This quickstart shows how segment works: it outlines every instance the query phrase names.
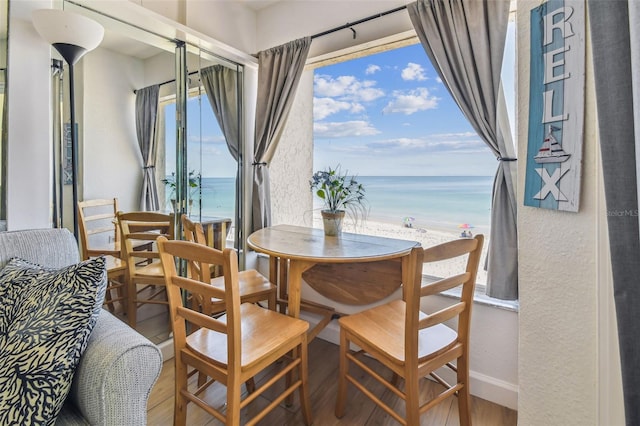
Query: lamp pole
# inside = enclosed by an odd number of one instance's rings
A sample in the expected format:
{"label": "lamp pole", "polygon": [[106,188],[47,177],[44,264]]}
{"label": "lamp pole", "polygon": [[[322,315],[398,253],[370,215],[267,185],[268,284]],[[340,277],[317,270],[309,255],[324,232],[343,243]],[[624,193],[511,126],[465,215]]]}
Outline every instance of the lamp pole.
{"label": "lamp pole", "polygon": [[69,82],[70,86],[69,90],[70,96],[70,125],[71,147],[72,177],[73,216],[74,230],[74,235],[78,241],[79,234],[78,211],[77,207],[78,199],[78,158],[77,131],[75,117],[75,109],[74,76],[74,65],[70,63],[69,66]]}
{"label": "lamp pole", "polygon": [[54,9],[39,9],[32,12],[33,23],[39,34],[55,48],[69,65],[70,120],[71,154],[73,206],[73,230],[75,238],[79,241],[79,229],[77,205],[78,201],[78,136],[76,127],[75,112],[74,66],[77,61],[89,51],[97,47],[104,37],[104,28],[96,22],[77,13]]}
{"label": "lamp pole", "polygon": [[74,65],[87,51],[82,47],[64,43],[54,43],[53,46],[61,55],[67,63],[69,67],[70,120],[71,157],[72,175],[73,220],[73,231],[77,241],[79,237],[79,228],[77,204],[78,202],[78,177],[79,173],[78,160],[78,139],[75,115]]}

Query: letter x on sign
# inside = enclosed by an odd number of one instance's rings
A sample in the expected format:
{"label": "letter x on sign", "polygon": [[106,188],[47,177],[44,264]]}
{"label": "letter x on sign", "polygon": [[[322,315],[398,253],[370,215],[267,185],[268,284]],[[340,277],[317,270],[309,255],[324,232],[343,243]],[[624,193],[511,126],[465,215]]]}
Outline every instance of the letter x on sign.
{"label": "letter x on sign", "polygon": [[561,192],[558,186],[560,179],[571,169],[567,169],[563,171],[558,166],[550,176],[545,168],[536,168],[535,170],[543,180],[544,184],[542,188],[533,198],[535,199],[544,200],[550,192],[556,201],[568,201],[567,197]]}

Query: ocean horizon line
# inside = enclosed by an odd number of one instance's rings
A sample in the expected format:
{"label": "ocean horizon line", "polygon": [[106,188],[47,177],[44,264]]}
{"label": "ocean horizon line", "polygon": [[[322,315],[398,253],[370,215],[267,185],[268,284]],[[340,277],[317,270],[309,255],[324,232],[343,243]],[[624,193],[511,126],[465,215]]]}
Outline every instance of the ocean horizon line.
{"label": "ocean horizon line", "polygon": [[[480,228],[488,228],[490,221],[493,176],[361,176],[356,178],[365,188],[368,213],[369,219],[389,223],[403,223],[406,217],[414,227],[432,227],[449,230],[465,223]],[[204,215],[222,216],[230,216],[234,214],[235,202],[235,177],[219,178],[202,178],[200,193],[203,202],[193,206]],[[322,200],[314,196],[311,210],[322,207]]]}
{"label": "ocean horizon line", "polygon": [[[441,177],[454,178],[458,177],[463,178],[475,177],[484,178],[493,178],[493,175],[369,175],[365,175],[355,174],[354,177],[389,177],[391,178],[396,177],[400,178],[423,177]],[[235,176],[202,176],[202,179],[228,179],[232,178],[235,179]]]}

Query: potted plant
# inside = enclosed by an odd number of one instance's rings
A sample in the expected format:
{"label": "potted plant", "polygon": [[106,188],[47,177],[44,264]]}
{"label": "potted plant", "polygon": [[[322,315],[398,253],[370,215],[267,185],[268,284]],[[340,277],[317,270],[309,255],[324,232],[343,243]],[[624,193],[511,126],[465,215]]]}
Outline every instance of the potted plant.
{"label": "potted plant", "polygon": [[359,217],[366,217],[367,209],[365,198],[365,190],[362,184],[358,183],[354,177],[342,172],[339,166],[333,169],[331,167],[314,173],[310,182],[310,187],[320,199],[324,200],[324,207],[321,211],[325,233],[325,235],[332,236],[338,236],[341,232],[342,226],[342,222],[346,212],[356,219]]}
{"label": "potted plant", "polygon": [[[201,175],[194,170],[190,170],[188,174],[189,196],[188,194],[189,204],[189,214],[191,213],[191,209],[193,202],[193,198],[196,193],[198,187],[199,187]],[[174,212],[176,211],[176,202],[175,198],[176,184],[176,179],[175,172],[171,172],[171,176],[161,180],[170,191],[169,195],[172,205]]]}

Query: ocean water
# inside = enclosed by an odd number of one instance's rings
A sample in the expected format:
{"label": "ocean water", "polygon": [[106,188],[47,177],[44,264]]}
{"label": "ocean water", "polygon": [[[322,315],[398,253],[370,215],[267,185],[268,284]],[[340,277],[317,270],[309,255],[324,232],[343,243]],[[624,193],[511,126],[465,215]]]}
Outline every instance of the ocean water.
{"label": "ocean water", "polygon": [[206,178],[202,177],[201,190],[199,194],[195,194],[194,199],[197,200],[199,195],[202,201],[201,205],[196,201],[193,207],[192,214],[198,214],[201,206],[201,216],[213,216],[234,218],[235,206],[235,178]]}
{"label": "ocean water", "polygon": [[369,219],[393,223],[401,223],[404,217],[414,217],[413,227],[426,227],[433,226],[444,229],[458,229],[458,225],[465,223],[484,231],[489,228],[493,176],[440,176],[394,177],[360,176],[356,179],[364,185],[370,209]]}
{"label": "ocean water", "polygon": [[[364,185],[369,208],[369,220],[393,223],[403,223],[404,217],[414,217],[413,226],[427,228],[431,226],[441,229],[457,229],[460,224],[467,223],[474,227],[474,231],[487,231],[490,223],[490,207],[493,176],[420,176],[416,177],[394,176],[358,176],[357,180]],[[202,178],[202,216],[217,216],[234,217],[235,184],[235,178]],[[314,210],[322,207],[321,200],[314,196]],[[200,207],[196,201],[192,213],[197,214]]]}

